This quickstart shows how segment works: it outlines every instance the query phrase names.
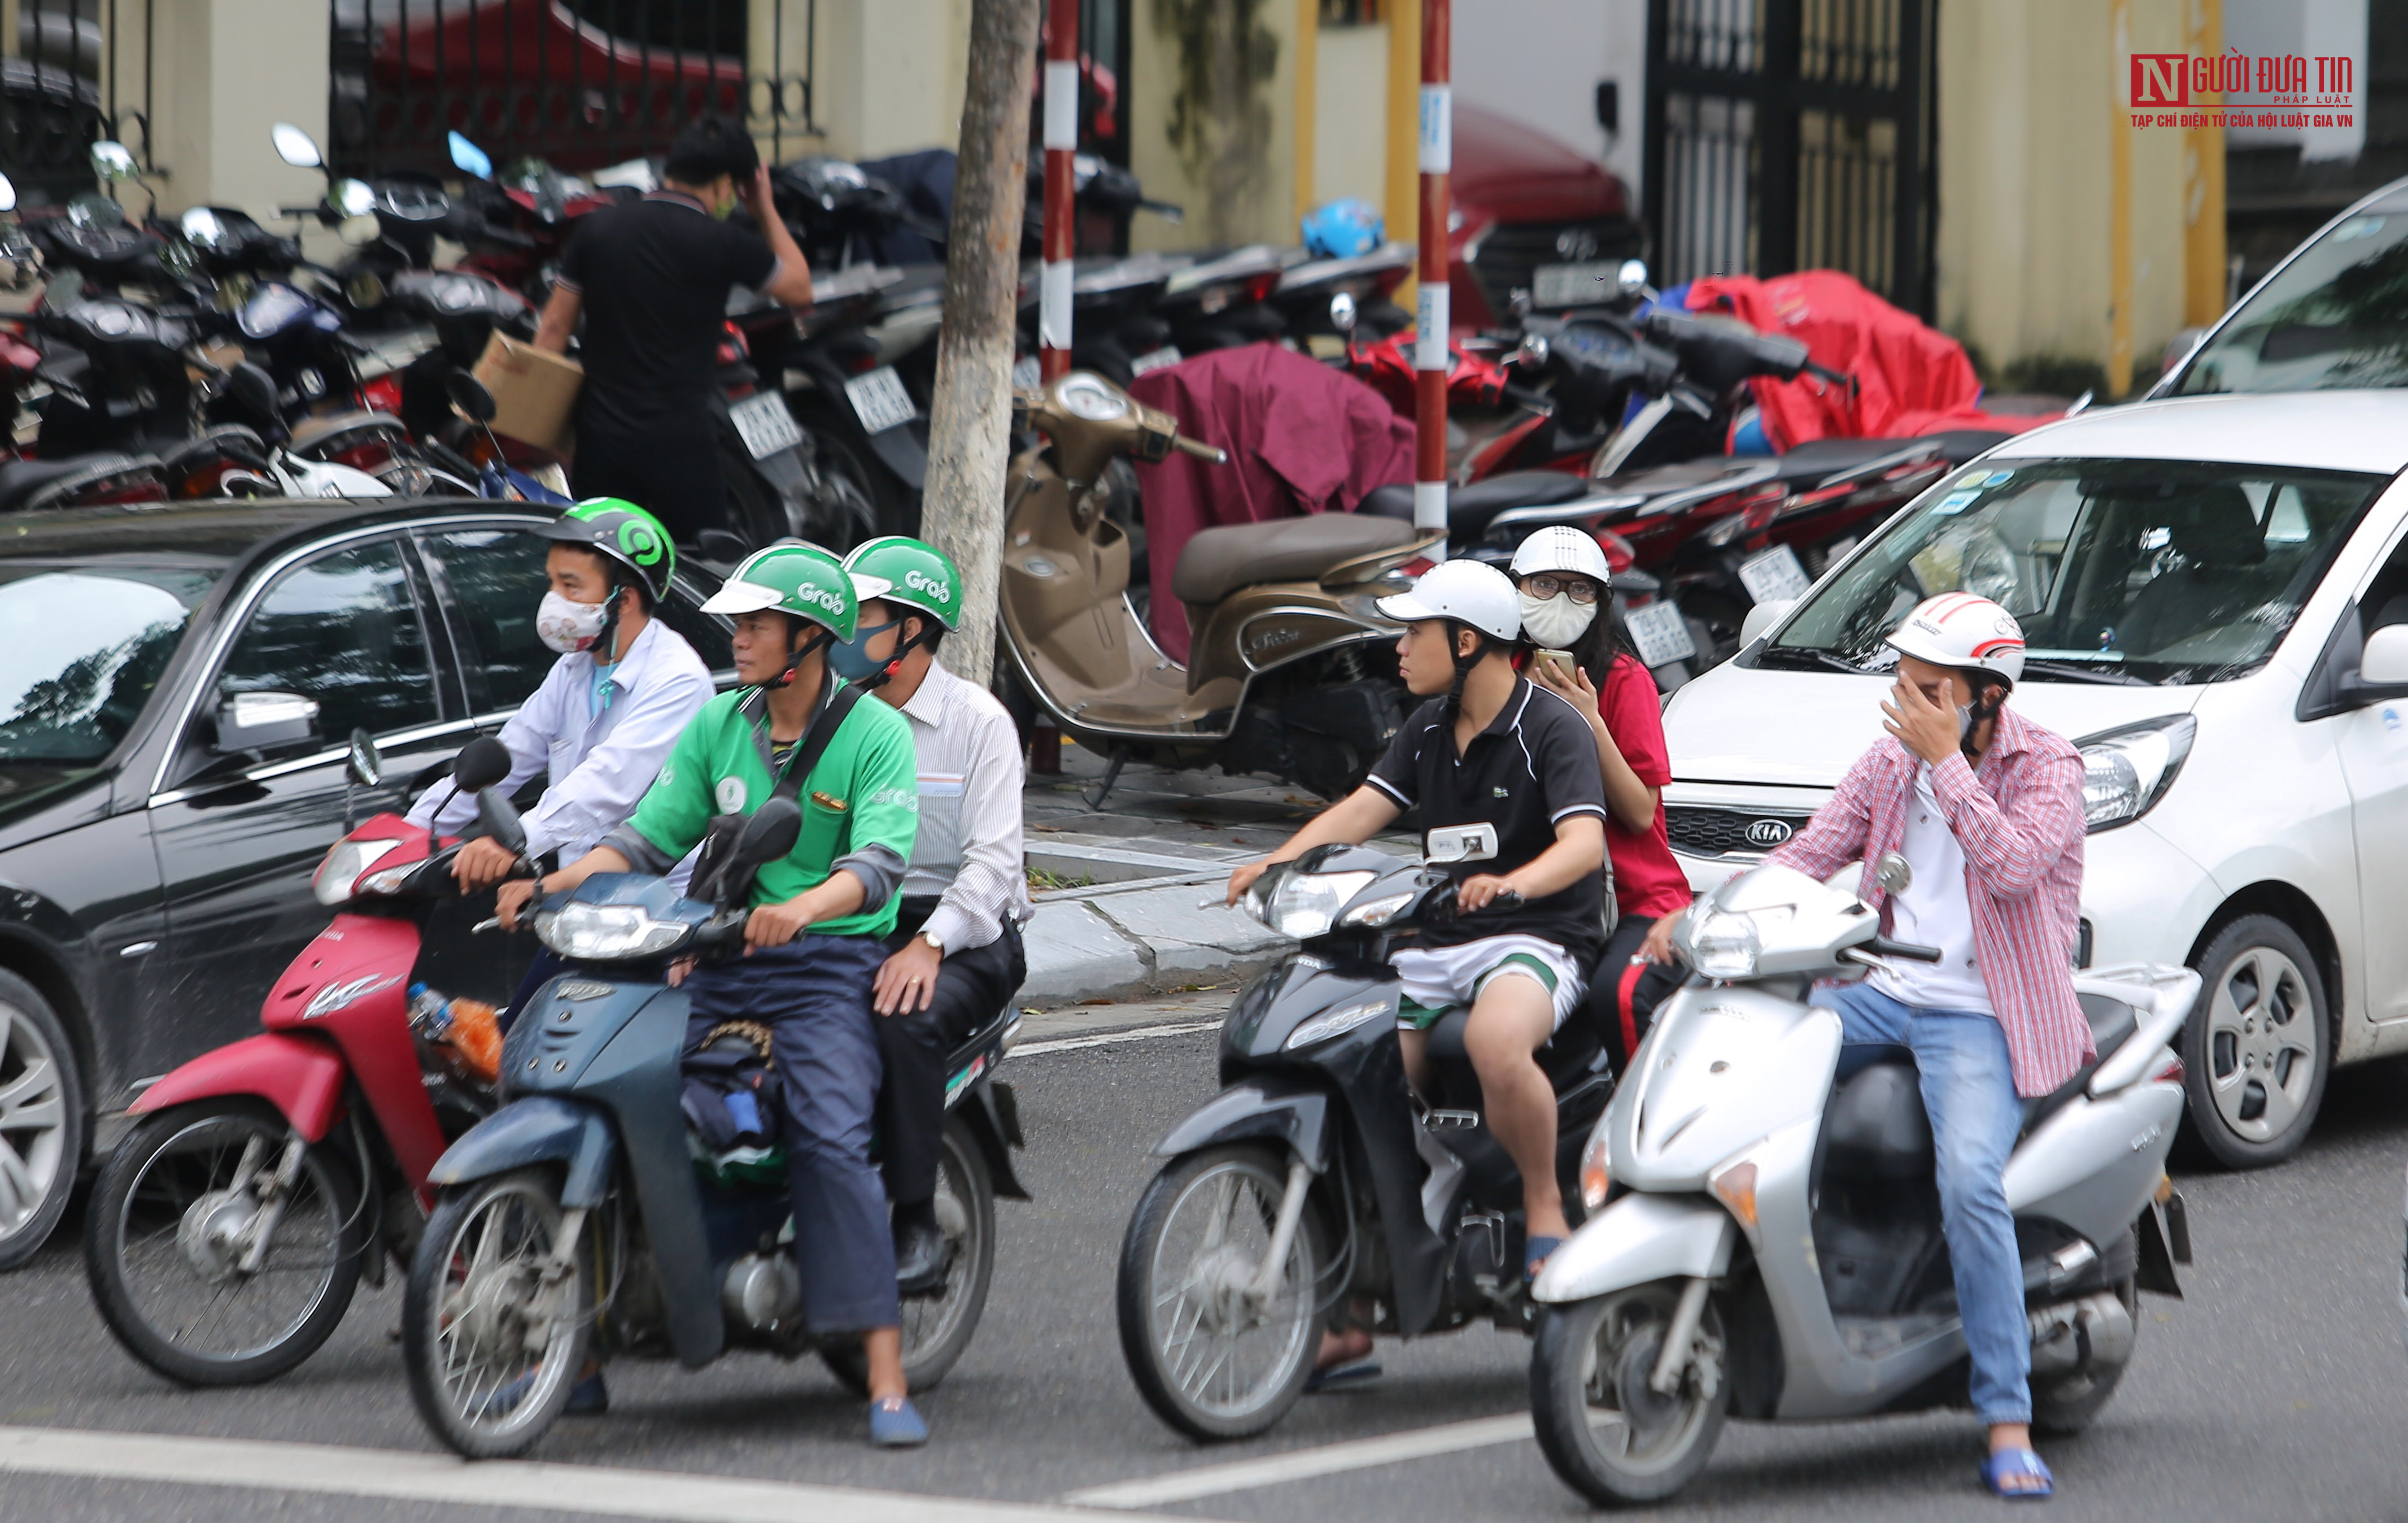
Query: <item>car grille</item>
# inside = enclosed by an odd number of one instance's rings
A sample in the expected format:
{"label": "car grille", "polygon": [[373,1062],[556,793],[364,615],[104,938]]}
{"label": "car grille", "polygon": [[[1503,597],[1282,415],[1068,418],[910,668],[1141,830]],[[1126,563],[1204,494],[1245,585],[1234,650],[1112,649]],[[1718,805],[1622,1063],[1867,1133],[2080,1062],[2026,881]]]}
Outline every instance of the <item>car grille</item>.
{"label": "car grille", "polygon": [[1666,814],[1670,841],[1674,849],[1697,856],[1761,855],[1792,838],[1811,817],[1811,812],[1772,809],[1746,811],[1688,806],[1667,806]]}
{"label": "car grille", "polygon": [[[1642,255],[1645,241],[1639,223],[1628,218],[1496,224],[1482,239],[1471,266],[1496,320],[1508,319],[1512,290],[1531,288],[1538,265],[1634,258]],[[1577,259],[1558,247],[1558,239],[1568,235]],[[1599,287],[1599,301],[1610,300],[1614,294]],[[1592,240],[1595,251],[1583,251]]]}

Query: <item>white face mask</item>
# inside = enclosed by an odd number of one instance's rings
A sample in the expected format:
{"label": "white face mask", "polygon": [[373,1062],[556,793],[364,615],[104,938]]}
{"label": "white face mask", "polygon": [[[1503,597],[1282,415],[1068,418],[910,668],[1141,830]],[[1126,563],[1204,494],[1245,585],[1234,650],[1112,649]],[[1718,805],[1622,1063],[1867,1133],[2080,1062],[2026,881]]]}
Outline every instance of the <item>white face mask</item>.
{"label": "white face mask", "polygon": [[1973,711],[1970,706],[1958,705],[1956,710],[1959,722],[1959,735],[1960,744],[1969,736],[1973,724]]}
{"label": "white face mask", "polygon": [[1548,598],[1538,598],[1526,594],[1518,594],[1522,626],[1526,636],[1541,647],[1567,650],[1587,631],[1597,616],[1598,603],[1575,604],[1567,593]]}
{"label": "white face mask", "polygon": [[608,604],[585,604],[566,597],[555,590],[547,590],[537,615],[537,633],[546,646],[566,654],[591,649],[602,634]]}

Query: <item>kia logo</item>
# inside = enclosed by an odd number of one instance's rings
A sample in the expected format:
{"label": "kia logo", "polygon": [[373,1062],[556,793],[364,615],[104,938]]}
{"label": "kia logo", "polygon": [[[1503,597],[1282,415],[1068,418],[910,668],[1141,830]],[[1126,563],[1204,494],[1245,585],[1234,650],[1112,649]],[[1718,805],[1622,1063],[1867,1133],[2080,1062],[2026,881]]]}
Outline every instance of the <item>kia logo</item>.
{"label": "kia logo", "polygon": [[1746,839],[1753,845],[1768,848],[1776,847],[1787,841],[1793,834],[1793,826],[1784,820],[1768,818],[1752,821],[1746,831]]}
{"label": "kia logo", "polygon": [[1560,232],[1555,241],[1556,251],[1568,260],[1582,261],[1593,258],[1598,251],[1598,241],[1594,232],[1584,228],[1572,228]]}

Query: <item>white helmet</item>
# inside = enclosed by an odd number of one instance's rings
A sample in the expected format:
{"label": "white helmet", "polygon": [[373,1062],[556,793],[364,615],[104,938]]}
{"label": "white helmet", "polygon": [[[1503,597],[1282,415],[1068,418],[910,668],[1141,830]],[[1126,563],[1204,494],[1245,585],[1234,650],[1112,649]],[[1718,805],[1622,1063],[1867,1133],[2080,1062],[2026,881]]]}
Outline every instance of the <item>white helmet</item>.
{"label": "white helmet", "polygon": [[1439,618],[1457,621],[1501,640],[1512,641],[1520,634],[1519,596],[1511,580],[1494,567],[1470,559],[1451,559],[1432,568],[1418,580],[1411,592],[1380,598],[1377,605],[1383,614],[1402,624]]}
{"label": "white helmet", "polygon": [[1511,569],[1516,579],[1549,571],[1582,575],[1596,582],[1602,593],[1612,588],[1611,566],[1595,537],[1569,524],[1543,526],[1524,539],[1512,559]]}
{"label": "white helmet", "polygon": [[2004,608],[1985,596],[1960,592],[1935,596],[1916,606],[1885,642],[1902,654],[1938,666],[1991,673],[2012,685],[2021,678],[2027,644],[2019,624]]}

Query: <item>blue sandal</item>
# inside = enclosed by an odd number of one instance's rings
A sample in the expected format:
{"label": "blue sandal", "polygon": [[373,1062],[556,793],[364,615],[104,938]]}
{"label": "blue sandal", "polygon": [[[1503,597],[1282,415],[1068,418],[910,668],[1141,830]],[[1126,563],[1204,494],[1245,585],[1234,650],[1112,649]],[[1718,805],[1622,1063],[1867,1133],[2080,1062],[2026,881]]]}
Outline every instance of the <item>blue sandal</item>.
{"label": "blue sandal", "polygon": [[1526,1289],[1537,1279],[1554,1252],[1562,1246],[1566,1239],[1553,1236],[1534,1236],[1527,1239],[1526,1243],[1525,1286]]}
{"label": "blue sandal", "polygon": [[[2028,1448],[1994,1452],[1985,1458],[1981,1468],[1982,1480],[1992,1494],[2005,1500],[2017,1501],[2048,1500],[2053,1494],[2053,1474],[2036,1453]],[[2040,1483],[2035,1487],[2011,1488],[2004,1485],[2005,1478],[2012,1475],[2033,1477]]]}
{"label": "blue sandal", "polygon": [[1361,1359],[1314,1371],[1309,1374],[1302,1388],[1304,1394],[1315,1394],[1340,1389],[1380,1378],[1384,1372],[1378,1359],[1367,1358]]}

